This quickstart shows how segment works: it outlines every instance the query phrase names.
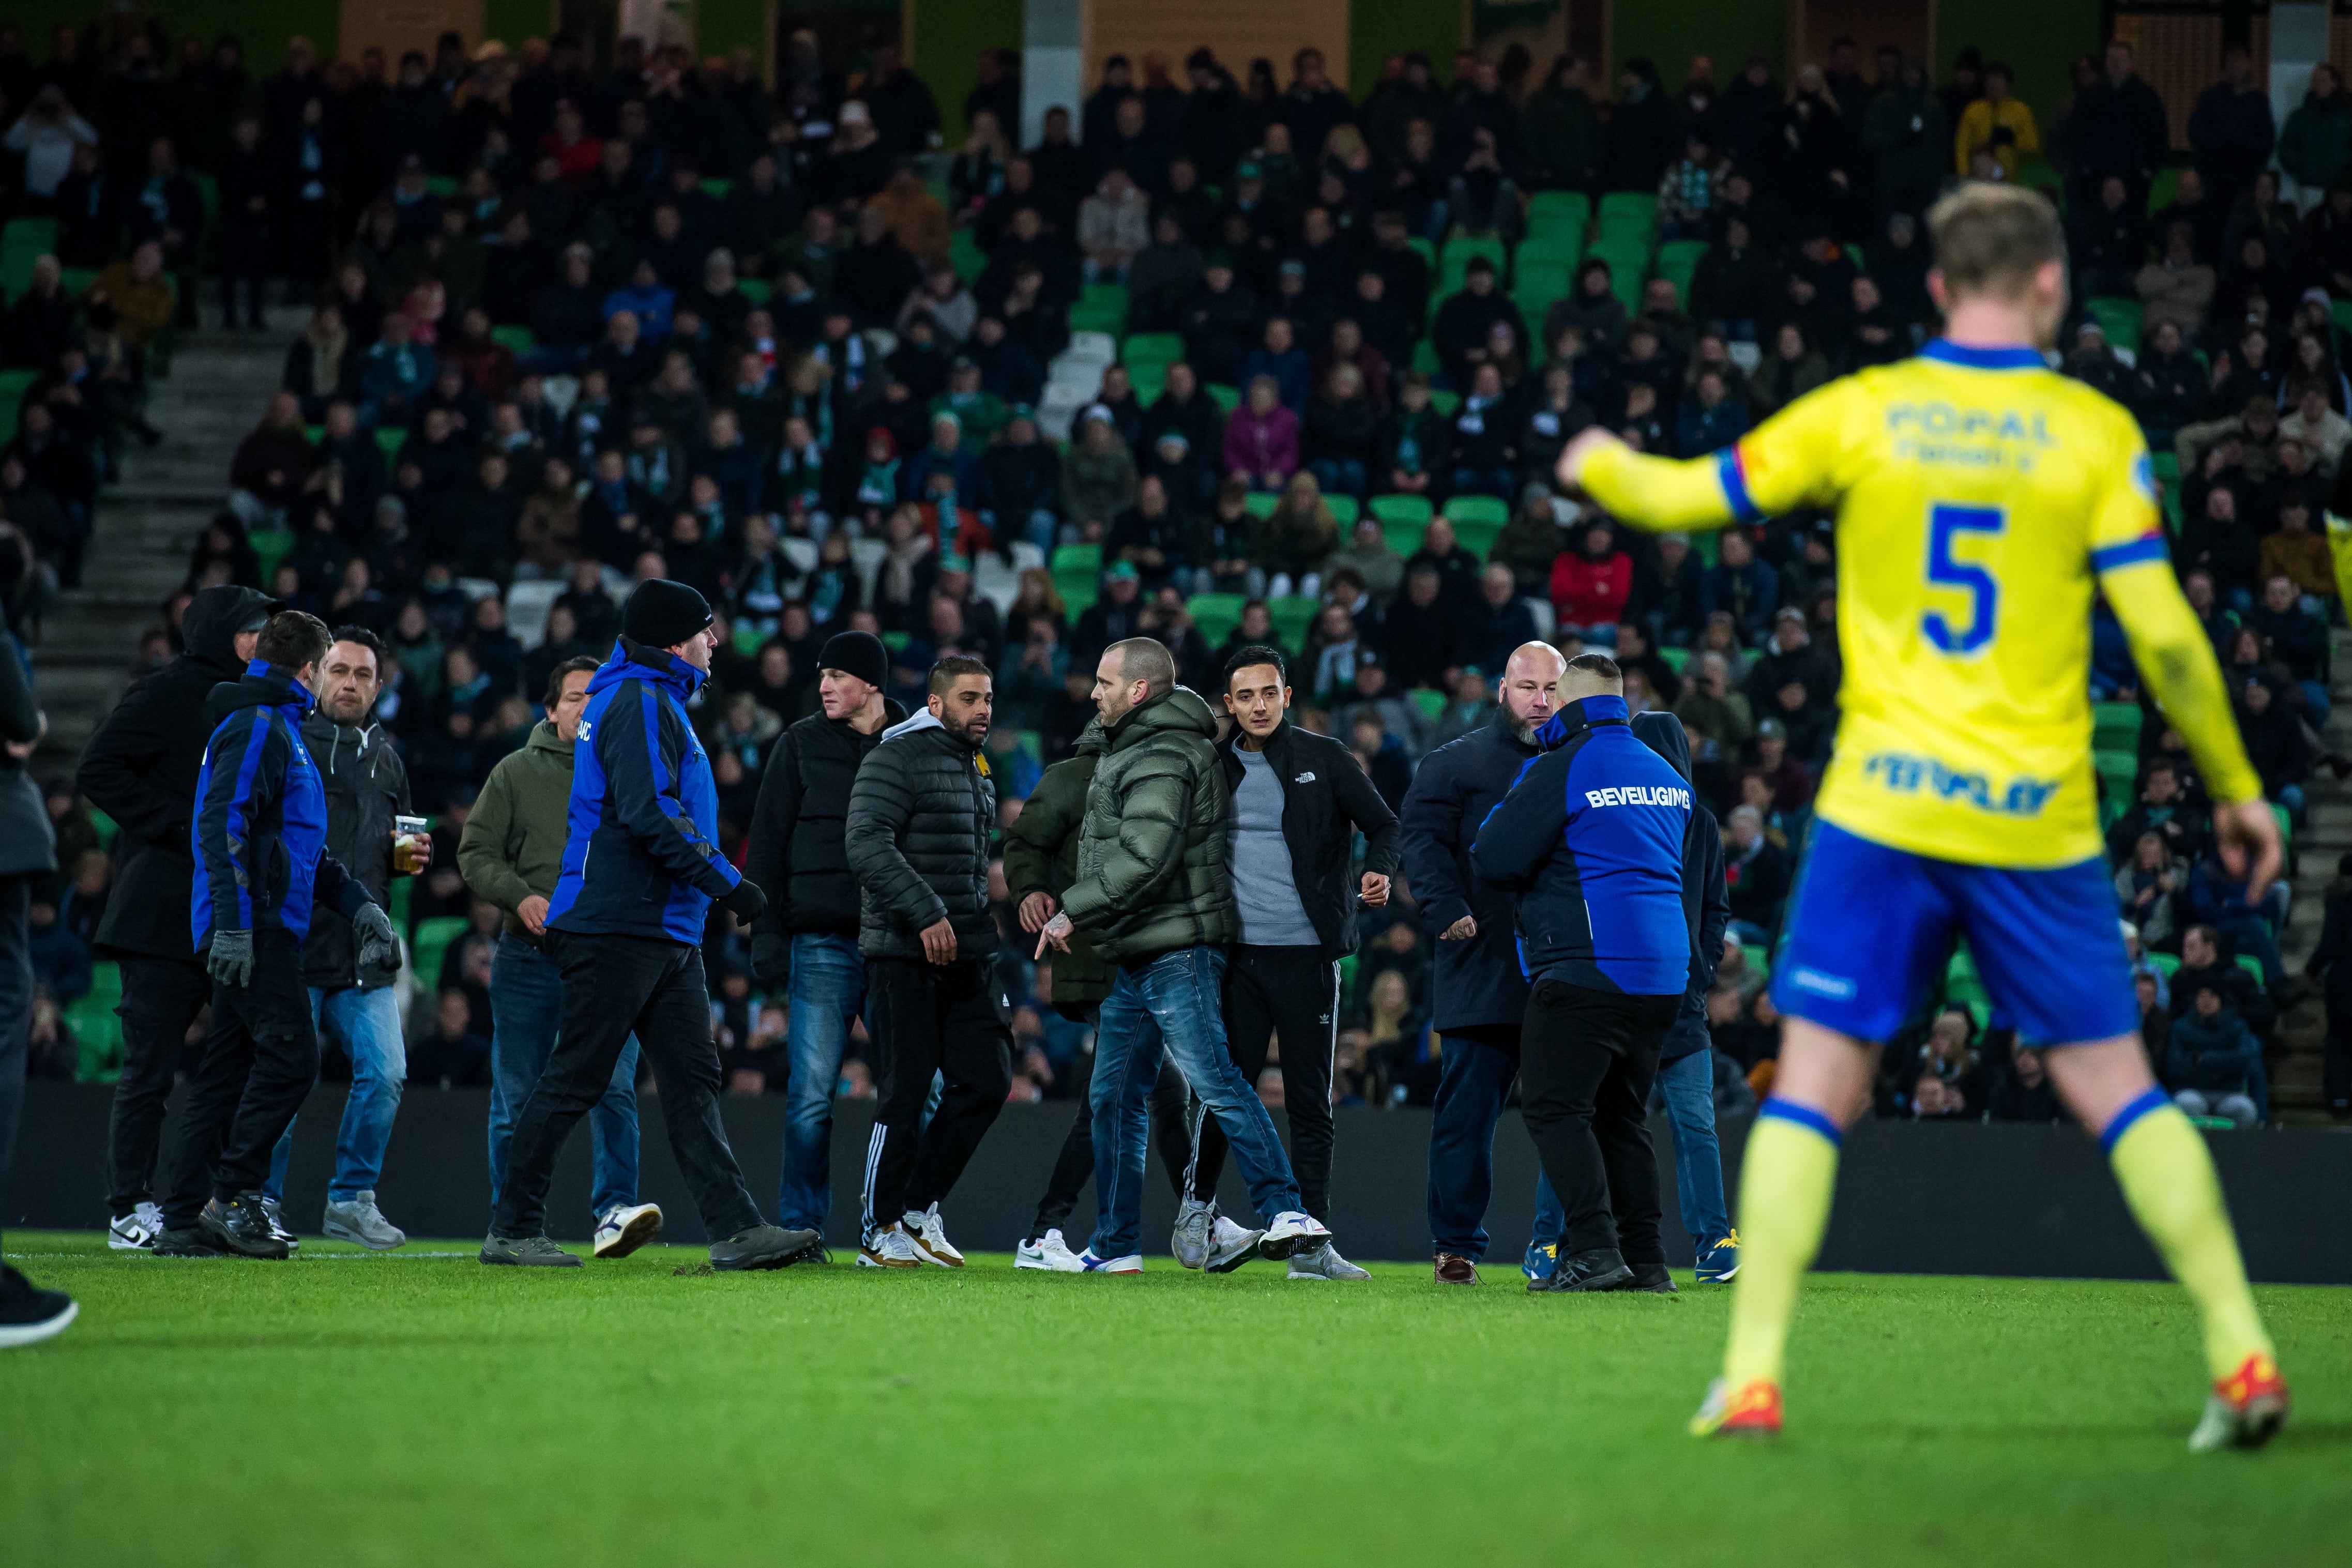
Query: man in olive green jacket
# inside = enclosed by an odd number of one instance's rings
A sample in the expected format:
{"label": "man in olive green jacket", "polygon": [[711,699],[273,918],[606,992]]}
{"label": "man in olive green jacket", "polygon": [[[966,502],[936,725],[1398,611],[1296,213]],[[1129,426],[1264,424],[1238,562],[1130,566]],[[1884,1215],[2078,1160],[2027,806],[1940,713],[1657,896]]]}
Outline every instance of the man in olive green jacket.
{"label": "man in olive green jacket", "polygon": [[1172,1057],[1206,1113],[1217,1116],[1265,1228],[1218,1233],[1201,1261],[1213,1271],[1234,1267],[1253,1255],[1281,1259],[1328,1241],[1330,1232],[1305,1211],[1292,1169],[1265,1106],[1230,1058],[1220,995],[1227,946],[1242,934],[1225,862],[1231,799],[1213,745],[1218,726],[1204,700],[1175,684],[1174,658],[1158,641],[1138,637],[1111,644],[1098,663],[1093,694],[1109,745],[1088,788],[1074,879],[1038,942],[1066,951],[1078,929],[1118,967],[1101,1010],[1090,1095],[1099,1215],[1094,1239],[1079,1261],[1089,1271],[1139,1272],[1140,1192],[1144,1171],[1148,1098],[1164,1053]]}
{"label": "man in olive green jacket", "polygon": [[[562,985],[560,969],[542,946],[549,901],[559,877],[567,836],[574,740],[597,659],[580,655],[555,667],[545,700],[550,716],[534,727],[525,746],[498,762],[477,799],[457,848],[457,866],[472,892],[505,911],[504,931],[494,956],[489,993],[493,1011],[492,1087],[488,1131],[492,1204],[503,1185],[508,1144],[517,1117],[549,1061],[561,1022]],[[594,1256],[615,1259],[643,1245],[660,1232],[659,1207],[637,1203],[639,1132],[635,1092],[640,1051],[633,1036],[623,1050],[607,1089],[593,1111]]]}
{"label": "man in olive green jacket", "polygon": [[[1036,934],[1059,908],[1059,899],[1076,874],[1078,842],[1088,790],[1108,742],[1098,719],[1089,723],[1074,746],[1076,755],[1045,771],[1014,823],[1006,830],[1003,858],[1006,879],[1024,930]],[[1079,1272],[1083,1266],[1067,1246],[1060,1228],[1095,1170],[1091,1109],[1087,1094],[1094,1057],[1081,1051],[1072,1068],[1089,1075],[1079,1082],[1079,1112],[1057,1159],[1034,1221],[1016,1250],[1016,1268]],[[1097,954],[1083,932],[1074,932],[1052,967],[1051,1004],[1065,1019],[1092,1024],[1111,988],[1115,969]],[[1180,1200],[1192,1150],[1186,1120],[1188,1092],[1172,1063],[1164,1059],[1149,1100],[1153,1134],[1171,1184]]]}

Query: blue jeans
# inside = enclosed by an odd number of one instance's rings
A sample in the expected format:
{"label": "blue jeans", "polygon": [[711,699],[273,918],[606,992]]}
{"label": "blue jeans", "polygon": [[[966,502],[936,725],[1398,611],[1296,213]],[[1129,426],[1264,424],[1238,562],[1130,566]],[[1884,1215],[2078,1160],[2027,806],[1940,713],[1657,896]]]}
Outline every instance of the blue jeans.
{"label": "blue jeans", "polygon": [[815,934],[792,936],[788,1008],[789,1073],[778,1223],[787,1228],[823,1229],[831,1205],[830,1138],[839,1073],[852,1023],[866,1009],[866,967],[855,939]]}
{"label": "blue jeans", "polygon": [[[508,1145],[517,1120],[554,1050],[562,1013],[562,978],[555,960],[527,943],[509,934],[502,936],[494,955],[489,992],[493,1013],[488,1155],[493,1205],[497,1204],[504,1178]],[[590,1113],[593,1148],[592,1215],[599,1218],[615,1207],[634,1205],[638,1199],[639,1135],[635,1088],[641,1048],[633,1035],[621,1051],[606,1091]]]}
{"label": "blue jeans", "polygon": [[1509,497],[1514,492],[1513,474],[1507,469],[1479,470],[1466,467],[1454,469],[1452,489],[1457,495],[1477,494],[1499,497]]}
{"label": "blue jeans", "polygon": [[1222,1012],[1221,984],[1228,956],[1222,946],[1196,946],[1166,953],[1138,970],[1121,967],[1100,1011],[1090,1093],[1099,1216],[1090,1245],[1097,1258],[1118,1259],[1139,1251],[1149,1124],[1148,1103],[1163,1052],[1172,1057],[1204,1113],[1217,1116],[1262,1222],[1287,1211],[1304,1211],[1300,1192],[1268,1112],[1230,1056]]}
{"label": "blue jeans", "polygon": [[[1473,1040],[1445,1036],[1441,1045],[1441,1076],[1433,1112],[1427,1202],[1433,1250],[1481,1260],[1490,1241],[1483,1222],[1493,1187],[1493,1138],[1519,1066],[1515,1053]],[[1556,1245],[1565,1228],[1565,1214],[1547,1177],[1538,1174],[1531,1246]]]}
{"label": "blue jeans", "polygon": [[[398,1004],[391,988],[364,989],[353,987],[330,991],[312,987],[309,991],[313,1027],[341,1041],[352,1063],[352,1077],[338,1134],[335,1170],[329,1190],[330,1202],[349,1202],[377,1185],[405,1080],[406,1056]],[[291,1123],[273,1151],[265,1196],[282,1200],[285,1176],[293,1145]]]}
{"label": "blue jeans", "polygon": [[1712,1051],[1703,1048],[1661,1066],[1657,1081],[1669,1116],[1675,1155],[1677,1197],[1684,1225],[1700,1255],[1729,1232],[1715,1115]]}
{"label": "blue jeans", "polygon": [[1363,462],[1355,458],[1315,459],[1307,465],[1326,493],[1344,494],[1361,500],[1367,488],[1367,470]]}

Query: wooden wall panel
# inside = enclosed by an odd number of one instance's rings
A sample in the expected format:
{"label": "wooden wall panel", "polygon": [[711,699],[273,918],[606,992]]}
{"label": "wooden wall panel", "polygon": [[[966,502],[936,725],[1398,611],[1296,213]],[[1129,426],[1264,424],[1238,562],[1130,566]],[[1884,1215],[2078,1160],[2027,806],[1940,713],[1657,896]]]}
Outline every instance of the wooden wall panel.
{"label": "wooden wall panel", "polygon": [[1274,61],[1278,83],[1288,84],[1291,55],[1309,45],[1322,50],[1329,77],[1343,87],[1349,81],[1350,0],[1084,0],[1084,78],[1090,92],[1097,83],[1101,61],[1112,53],[1124,53],[1138,63],[1146,52],[1156,49],[1166,55],[1178,83],[1182,84],[1182,60],[1195,47],[1207,44],[1238,80],[1244,78],[1249,60],[1261,56]]}
{"label": "wooden wall panel", "polygon": [[[469,49],[484,37],[484,6],[481,0],[341,0],[336,55],[355,62],[367,47],[381,47],[386,53],[389,75],[396,79],[399,57],[406,50],[416,49],[432,58],[439,33],[454,29],[463,37]],[[520,39],[510,40],[510,47],[520,47]]]}

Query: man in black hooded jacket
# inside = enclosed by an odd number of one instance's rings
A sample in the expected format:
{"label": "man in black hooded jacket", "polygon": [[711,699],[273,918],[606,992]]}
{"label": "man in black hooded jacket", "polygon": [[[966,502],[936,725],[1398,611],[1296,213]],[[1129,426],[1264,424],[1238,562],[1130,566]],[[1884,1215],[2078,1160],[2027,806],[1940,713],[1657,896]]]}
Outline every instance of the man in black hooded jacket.
{"label": "man in black hooded jacket", "polygon": [[[1676,1156],[1676,1192],[1685,1227],[1695,1245],[1699,1282],[1728,1282],[1738,1270],[1738,1238],[1728,1220],[1715,1123],[1713,1052],[1705,1004],[1717,973],[1730,915],[1720,826],[1705,805],[1695,803],[1683,851],[1683,896],[1691,931],[1690,985],[1663,1047],[1656,1083],[1670,1119]],[[1635,716],[1630,723],[1633,734],[1689,779],[1692,767],[1688,736],[1673,714],[1654,712]]]}
{"label": "man in black hooded jacket", "polygon": [[188,1029],[212,996],[212,982],[194,951],[187,913],[194,865],[190,833],[196,779],[211,728],[205,700],[215,685],[243,677],[264,624],[283,604],[251,589],[221,585],[197,592],[183,615],[185,651],[162,669],[135,680],[85,747],[77,779],[78,790],[116,822],[112,891],[94,943],[100,954],[118,961],[122,981],[123,1059],[113,1102],[109,1150],[110,1247],[150,1250],[160,1221],[152,1195],[165,1106]]}

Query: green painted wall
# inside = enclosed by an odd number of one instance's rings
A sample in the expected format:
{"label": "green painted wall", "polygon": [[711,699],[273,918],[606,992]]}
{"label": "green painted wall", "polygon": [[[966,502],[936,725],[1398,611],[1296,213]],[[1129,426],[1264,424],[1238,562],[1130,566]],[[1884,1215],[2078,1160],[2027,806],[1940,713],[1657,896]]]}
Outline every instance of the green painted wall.
{"label": "green painted wall", "polygon": [[963,101],[977,83],[976,61],[982,47],[1020,47],[1024,38],[1024,7],[1022,0],[912,0],[913,67],[933,92],[941,118],[943,134],[950,147],[961,141],[964,130]]}
{"label": "green painted wall", "polygon": [[1453,55],[1463,40],[1461,9],[1455,0],[1352,0],[1349,34],[1350,91],[1360,99],[1379,80],[1386,56],[1421,50],[1431,57],[1440,80],[1450,78]]}
{"label": "green painted wall", "polygon": [[[191,34],[209,41],[226,32],[241,41],[249,72],[257,79],[282,68],[285,40],[298,34],[310,37],[324,56],[331,54],[339,27],[339,8],[333,0],[174,0],[168,5],[146,7],[163,17],[174,39]],[[61,22],[82,27],[101,9],[95,0],[16,0],[5,7],[5,16],[22,26],[31,55],[37,59],[47,58],[51,30]]]}
{"label": "green painted wall", "polygon": [[1963,47],[1975,45],[1988,60],[1999,59],[2011,67],[2017,96],[2034,110],[2046,136],[2053,110],[2070,89],[2069,66],[2076,54],[2098,54],[2104,42],[2098,0],[1937,0],[1937,74],[1943,80],[1953,58]]}
{"label": "green painted wall", "polygon": [[1605,90],[1613,97],[1617,71],[1628,57],[1648,57],[1669,90],[1677,90],[1685,78],[1688,60],[1696,54],[1706,54],[1714,60],[1717,82],[1727,85],[1743,68],[1747,54],[1760,47],[1772,58],[1776,77],[1781,76],[1786,37],[1785,0],[1622,0],[1613,6],[1610,34],[1611,70]]}

